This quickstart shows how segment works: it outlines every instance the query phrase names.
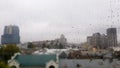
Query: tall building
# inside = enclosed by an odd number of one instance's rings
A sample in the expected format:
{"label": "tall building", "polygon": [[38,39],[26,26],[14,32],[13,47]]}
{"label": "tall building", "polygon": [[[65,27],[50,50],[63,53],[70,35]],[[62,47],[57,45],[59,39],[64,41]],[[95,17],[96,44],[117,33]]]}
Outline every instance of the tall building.
{"label": "tall building", "polygon": [[109,47],[113,47],[117,46],[117,33],[116,28],[108,28],[107,31],[108,44]]}
{"label": "tall building", "polygon": [[108,48],[108,42],[107,35],[103,34],[101,36],[101,41],[100,45],[102,46],[99,47],[103,49]]}
{"label": "tall building", "polygon": [[95,47],[99,48],[102,46],[100,45],[101,41],[101,34],[99,33],[95,33],[91,36],[88,36],[87,39],[87,43],[92,46],[97,46]]}
{"label": "tall building", "polygon": [[105,34],[95,33],[91,36],[89,36],[88,35],[87,40],[88,45],[92,46],[96,46],[98,48],[103,49],[108,48],[108,44],[107,40],[108,40],[106,35]]}
{"label": "tall building", "polygon": [[95,47],[100,48],[101,44],[100,46],[101,40],[100,42],[101,34],[99,33],[94,33],[93,36],[93,46],[97,46]]}
{"label": "tall building", "polygon": [[4,44],[19,44],[20,42],[19,29],[19,27],[14,25],[7,25],[9,26],[5,26],[4,29],[4,33],[1,37],[1,43]]}
{"label": "tall building", "polygon": [[92,46],[93,44],[93,36],[88,36],[87,39],[87,43]]}
{"label": "tall building", "polygon": [[92,36],[88,36],[87,39],[87,43],[90,45],[98,47],[96,48],[105,49],[110,47],[114,47],[117,46],[117,32],[116,28],[108,28],[107,31],[107,35],[98,33],[94,33]]}

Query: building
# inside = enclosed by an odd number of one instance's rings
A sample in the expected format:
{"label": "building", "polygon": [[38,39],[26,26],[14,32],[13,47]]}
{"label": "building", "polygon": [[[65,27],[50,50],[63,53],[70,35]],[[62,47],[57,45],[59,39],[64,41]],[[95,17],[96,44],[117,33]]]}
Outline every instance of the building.
{"label": "building", "polygon": [[114,62],[110,62],[109,59],[104,60],[102,59],[61,59],[59,62],[59,68],[120,68],[120,63],[119,65],[120,61],[113,59],[112,61]]}
{"label": "building", "polygon": [[68,54],[67,53],[63,51],[63,52],[59,54],[59,57],[60,59],[64,59],[68,58]]}
{"label": "building", "polygon": [[7,25],[9,26],[5,26],[4,29],[4,33],[1,37],[1,43],[4,44],[19,44],[20,42],[19,29],[19,27],[14,25]]}
{"label": "building", "polygon": [[68,44],[67,45],[67,40],[63,34],[59,37],[61,38],[57,38],[53,40],[48,40],[38,41],[34,41],[30,42],[35,46],[33,47],[42,48],[50,48],[50,49],[54,48],[61,49],[66,48]]}
{"label": "building", "polygon": [[87,40],[88,45],[95,46],[98,48],[99,48],[102,46],[100,45],[101,41],[101,34],[99,33],[95,33],[91,36],[89,36],[88,35]]}
{"label": "building", "polygon": [[109,47],[116,47],[117,45],[117,33],[116,28],[108,28],[107,31],[108,44]]}
{"label": "building", "polygon": [[103,34],[102,35],[99,33],[95,33],[91,36],[88,36],[87,38],[87,42],[88,44],[93,46],[97,46],[97,48],[103,49],[111,47],[116,47],[117,45],[117,32],[116,28],[108,28],[107,31],[107,35]]}
{"label": "building", "polygon": [[103,49],[108,48],[108,42],[107,35],[103,34],[101,36],[101,41],[100,45],[102,46],[99,47]]}
{"label": "building", "polygon": [[87,39],[87,43],[92,46],[93,44],[93,37],[92,36],[88,36]]}
{"label": "building", "polygon": [[17,46],[21,49],[28,49],[28,43],[20,43],[22,44],[17,44]]}
{"label": "building", "polygon": [[92,36],[88,36],[87,39],[87,44],[94,47],[94,46],[98,48],[103,49],[108,48],[108,40],[107,35],[98,33],[94,33]]}
{"label": "building", "polygon": [[39,55],[22,55],[18,54],[20,55],[16,54],[8,61],[8,65],[12,68],[58,68],[58,60],[57,55],[51,54],[53,55],[43,55],[45,54]]}
{"label": "building", "polygon": [[100,42],[101,44],[100,40],[101,34],[99,33],[94,33],[93,36],[93,45],[98,47],[99,49],[100,46]]}

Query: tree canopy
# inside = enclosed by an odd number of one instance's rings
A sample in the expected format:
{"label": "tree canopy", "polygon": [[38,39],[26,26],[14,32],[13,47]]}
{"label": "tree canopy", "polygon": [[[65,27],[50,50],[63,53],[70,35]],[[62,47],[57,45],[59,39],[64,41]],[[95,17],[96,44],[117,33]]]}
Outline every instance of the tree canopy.
{"label": "tree canopy", "polygon": [[28,48],[34,48],[34,44],[30,42],[28,42]]}
{"label": "tree canopy", "polygon": [[15,55],[13,54],[21,51],[19,49],[16,45],[12,44],[8,44],[10,45],[2,46],[0,49],[0,59],[6,62],[11,58],[11,56]]}
{"label": "tree canopy", "polygon": [[0,68],[11,68],[9,66],[4,63],[5,62],[0,61]]}

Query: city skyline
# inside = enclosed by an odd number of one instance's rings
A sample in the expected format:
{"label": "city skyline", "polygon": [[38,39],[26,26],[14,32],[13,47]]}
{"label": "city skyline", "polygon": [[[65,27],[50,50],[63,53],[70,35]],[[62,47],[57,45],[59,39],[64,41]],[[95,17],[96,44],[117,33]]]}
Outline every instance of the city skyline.
{"label": "city skyline", "polygon": [[[20,30],[21,41],[23,42],[32,41],[49,40],[57,38],[62,34],[64,34],[68,41],[69,42],[81,43],[86,41],[86,37],[91,35],[94,33],[98,32],[106,34],[106,29],[112,27],[117,27],[118,43],[120,40],[120,31],[118,28],[120,28],[119,24],[120,22],[117,22],[113,23],[109,21],[106,20],[110,19],[108,17],[110,14],[109,8],[110,10],[109,1],[111,0],[102,0],[98,1],[94,0],[89,1],[85,0],[75,0],[77,1],[71,0],[45,0],[47,1],[41,0],[28,0],[18,0],[20,1],[13,0],[7,1],[9,0],[0,0],[0,35],[4,34],[3,33],[3,30],[5,25],[10,25],[10,24],[19,26]],[[119,4],[118,7],[120,6]]]}

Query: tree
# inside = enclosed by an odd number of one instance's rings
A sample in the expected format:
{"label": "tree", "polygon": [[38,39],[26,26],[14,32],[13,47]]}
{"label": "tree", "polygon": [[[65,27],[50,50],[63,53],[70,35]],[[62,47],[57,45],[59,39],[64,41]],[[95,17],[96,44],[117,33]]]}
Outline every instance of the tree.
{"label": "tree", "polygon": [[11,68],[9,66],[4,63],[5,62],[0,61],[0,68]]}
{"label": "tree", "polygon": [[9,44],[5,46],[2,46],[0,49],[0,55],[3,61],[7,62],[15,53],[20,52],[19,48],[15,45],[13,44]]}
{"label": "tree", "polygon": [[28,48],[34,48],[34,47],[33,43],[29,42],[28,43]]}
{"label": "tree", "polygon": [[59,47],[59,49],[63,49],[64,47],[60,42]]}
{"label": "tree", "polygon": [[45,42],[44,44],[43,42],[42,47],[43,49],[47,47]]}

